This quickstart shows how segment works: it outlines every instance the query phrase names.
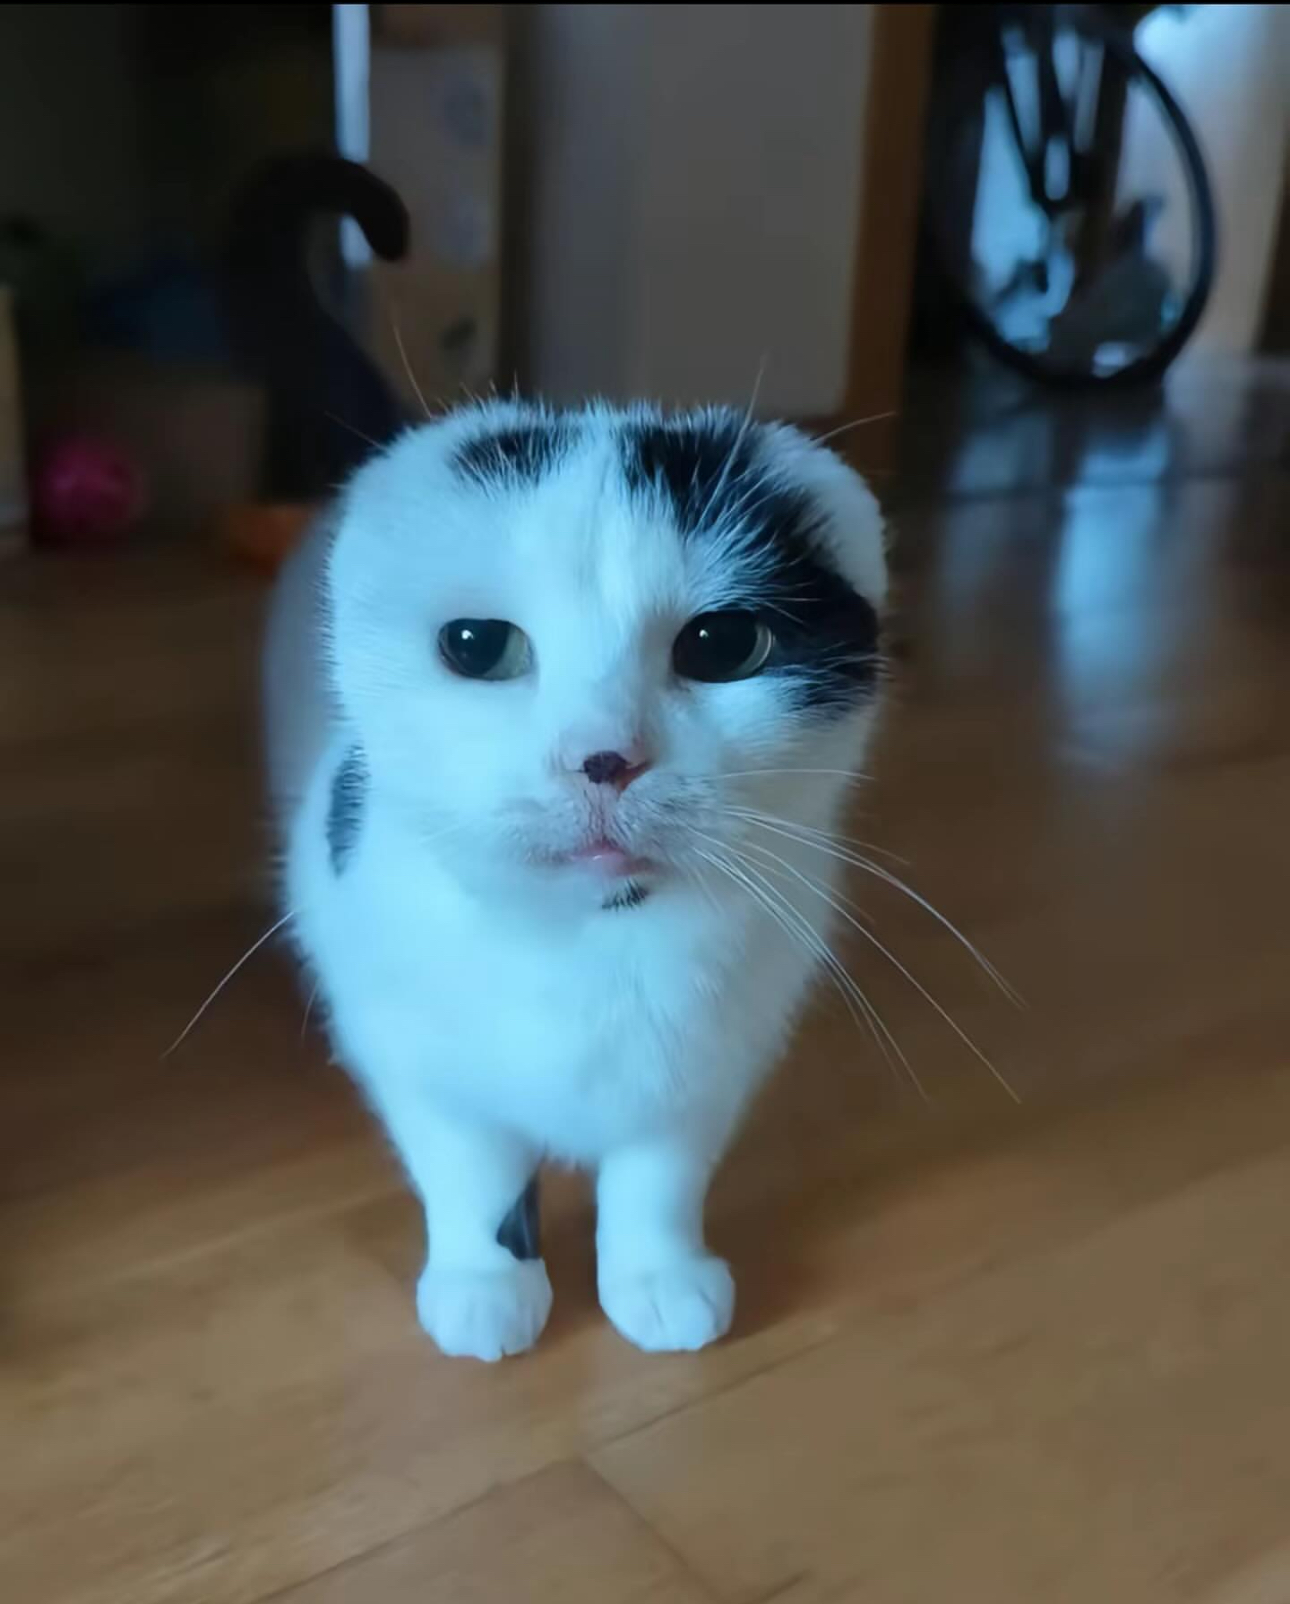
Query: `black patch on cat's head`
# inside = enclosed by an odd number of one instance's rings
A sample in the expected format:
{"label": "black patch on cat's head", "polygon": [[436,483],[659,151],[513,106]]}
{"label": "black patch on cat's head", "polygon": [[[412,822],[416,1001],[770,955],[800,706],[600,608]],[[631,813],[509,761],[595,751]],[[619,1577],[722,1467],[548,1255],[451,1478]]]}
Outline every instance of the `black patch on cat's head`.
{"label": "black patch on cat's head", "polygon": [[808,491],[777,472],[760,428],[732,412],[628,424],[622,435],[623,472],[629,493],[660,498],[685,540],[730,539],[731,562],[747,570],[748,601],[774,633],[775,646],[762,673],[782,679],[802,710],[829,712],[853,707],[872,696],[880,667],[879,622],[875,608],[833,567],[823,535],[826,514]]}
{"label": "black patch on cat's head", "polygon": [[326,822],[326,832],[331,868],[338,877],[342,873],[353,853],[361,827],[369,780],[367,765],[360,747],[356,745],[347,752],[333,776]]}
{"label": "black patch on cat's head", "polygon": [[629,880],[626,885],[612,895],[602,906],[605,911],[631,909],[639,906],[649,897],[649,888],[634,880]]}
{"label": "black patch on cat's head", "polygon": [[485,488],[535,485],[554,468],[568,450],[572,440],[570,425],[563,418],[535,419],[488,431],[462,443],[455,452],[451,463],[458,474]]}
{"label": "black patch on cat's head", "polygon": [[653,419],[628,425],[622,436],[623,470],[629,492],[636,495],[652,493],[662,497],[683,536],[695,535],[701,527],[718,528],[731,513],[740,496],[733,487],[752,465],[752,441],[755,429],[737,414],[716,413],[674,420]]}
{"label": "black patch on cat's head", "polygon": [[496,1235],[497,1242],[519,1260],[535,1260],[541,1257],[540,1238],[540,1201],[538,1176],[535,1174],[500,1223]]}
{"label": "black patch on cat's head", "polygon": [[783,486],[770,490],[750,507],[750,537],[755,548],[768,556],[765,582],[758,586],[762,614],[774,633],[775,643],[764,672],[783,679],[801,709],[823,712],[841,711],[864,702],[874,694],[881,666],[880,627],[876,609],[830,564],[821,535],[823,514],[807,491]]}

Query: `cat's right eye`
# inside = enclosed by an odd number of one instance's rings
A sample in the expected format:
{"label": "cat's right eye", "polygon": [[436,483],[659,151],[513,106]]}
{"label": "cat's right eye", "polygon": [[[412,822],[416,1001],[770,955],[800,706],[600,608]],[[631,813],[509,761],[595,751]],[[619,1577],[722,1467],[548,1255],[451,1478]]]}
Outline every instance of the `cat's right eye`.
{"label": "cat's right eye", "polygon": [[497,681],[518,678],[532,667],[532,649],[528,636],[518,626],[503,620],[462,618],[450,621],[440,629],[438,640],[441,657],[452,672],[463,678]]}

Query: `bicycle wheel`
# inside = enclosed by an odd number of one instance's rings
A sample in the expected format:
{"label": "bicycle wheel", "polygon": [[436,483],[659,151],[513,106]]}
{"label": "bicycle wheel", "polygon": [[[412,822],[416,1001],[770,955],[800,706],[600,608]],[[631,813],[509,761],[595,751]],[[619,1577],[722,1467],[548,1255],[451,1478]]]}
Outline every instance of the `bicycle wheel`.
{"label": "bicycle wheel", "polygon": [[1125,33],[1092,7],[1009,6],[967,8],[976,15],[956,25],[957,51],[937,88],[928,130],[924,218],[932,256],[969,332],[1001,361],[1039,383],[1060,387],[1119,386],[1150,380],[1165,371],[1192,334],[1208,299],[1217,255],[1213,199],[1197,141],[1177,102]]}

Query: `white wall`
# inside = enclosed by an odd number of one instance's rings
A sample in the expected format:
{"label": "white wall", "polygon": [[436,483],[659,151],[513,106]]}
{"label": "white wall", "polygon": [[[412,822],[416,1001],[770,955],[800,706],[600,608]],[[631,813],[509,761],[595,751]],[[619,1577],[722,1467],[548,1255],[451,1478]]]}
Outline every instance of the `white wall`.
{"label": "white wall", "polygon": [[764,362],[758,409],[789,415],[828,413],[841,403],[846,380],[871,14],[868,5],[547,5],[534,7],[530,94],[533,239],[528,262],[529,380],[557,400],[592,394],[745,402]]}
{"label": "white wall", "polygon": [[1165,9],[1149,17],[1137,31],[1138,48],[1169,85],[1187,114],[1204,153],[1217,206],[1219,226],[1219,265],[1212,296],[1192,348],[1243,353],[1251,349],[1259,332],[1282,194],[1290,124],[1290,8],[1282,4],[1212,5],[1189,6],[1178,16]]}

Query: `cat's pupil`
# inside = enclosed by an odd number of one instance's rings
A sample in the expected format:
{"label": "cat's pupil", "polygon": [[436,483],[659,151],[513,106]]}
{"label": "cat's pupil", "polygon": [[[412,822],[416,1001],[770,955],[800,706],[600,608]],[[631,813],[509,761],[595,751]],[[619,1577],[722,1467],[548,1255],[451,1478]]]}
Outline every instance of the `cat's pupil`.
{"label": "cat's pupil", "polygon": [[774,642],[770,631],[754,613],[742,610],[724,610],[701,615],[690,621],[677,637],[672,651],[675,671],[684,678],[711,683],[748,677],[762,667]]}

